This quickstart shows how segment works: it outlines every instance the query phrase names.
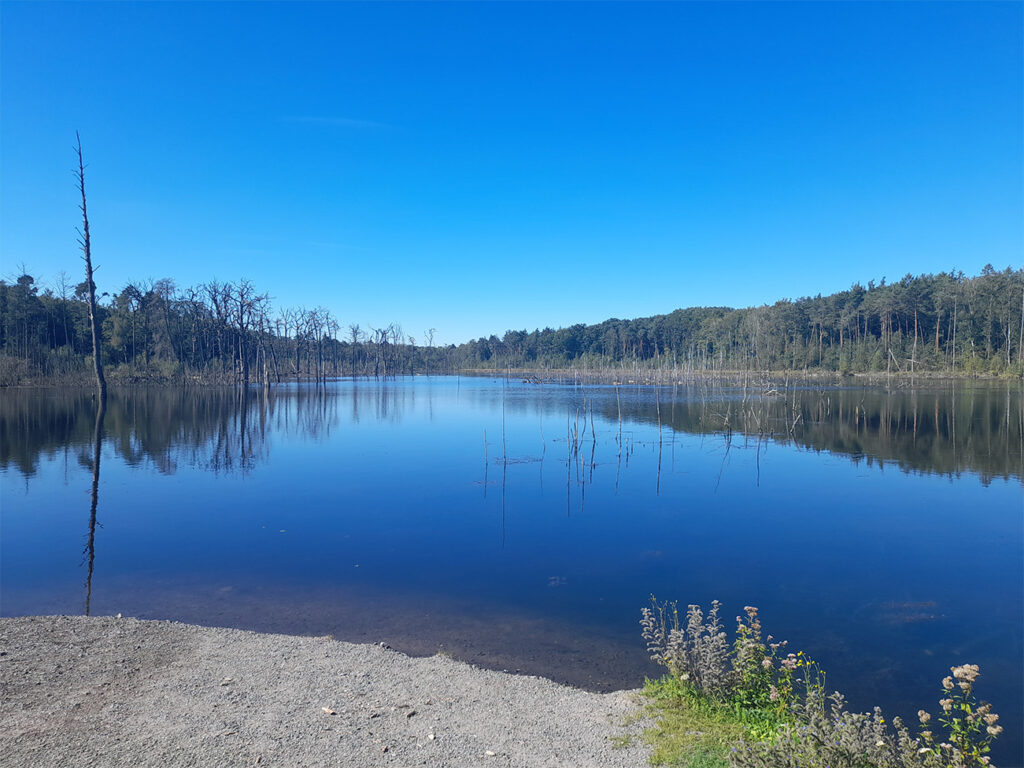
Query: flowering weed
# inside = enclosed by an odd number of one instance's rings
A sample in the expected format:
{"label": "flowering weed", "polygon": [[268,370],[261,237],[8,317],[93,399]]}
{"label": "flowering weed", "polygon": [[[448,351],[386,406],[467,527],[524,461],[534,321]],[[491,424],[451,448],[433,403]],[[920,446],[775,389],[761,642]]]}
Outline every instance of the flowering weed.
{"label": "flowering weed", "polygon": [[676,603],[660,603],[652,597],[651,606],[642,609],[641,629],[652,659],[666,667],[670,674],[658,681],[648,681],[644,689],[659,717],[645,738],[656,747],[651,762],[691,766],[718,766],[732,768],[979,768],[990,766],[990,744],[1003,731],[990,704],[974,699],[974,685],[980,673],[976,664],[951,667],[952,676],[943,679],[938,724],[945,732],[945,740],[937,741],[930,713],[919,711],[919,732],[915,737],[898,717],[887,723],[879,707],[867,714],[848,713],[841,693],[826,694],[824,671],[802,652],[783,654],[786,643],[763,637],[757,609],[748,605],[739,618],[731,645],[719,619],[720,603],[714,601],[706,616],[698,605],[688,605],[685,621],[681,621]]}

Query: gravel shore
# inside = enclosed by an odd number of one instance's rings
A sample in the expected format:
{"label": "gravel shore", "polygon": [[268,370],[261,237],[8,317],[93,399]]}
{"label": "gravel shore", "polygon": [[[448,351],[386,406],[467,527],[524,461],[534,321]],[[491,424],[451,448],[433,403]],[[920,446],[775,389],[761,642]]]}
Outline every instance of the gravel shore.
{"label": "gravel shore", "polygon": [[263,634],[166,622],[104,617],[25,617],[0,619],[0,749],[5,767],[68,766],[569,766],[574,768],[644,766],[648,750],[638,743],[616,748],[611,739],[640,727],[622,725],[639,707],[632,692],[597,694],[563,686],[544,679],[483,670],[442,656],[413,658],[377,645],[360,645],[319,638]]}

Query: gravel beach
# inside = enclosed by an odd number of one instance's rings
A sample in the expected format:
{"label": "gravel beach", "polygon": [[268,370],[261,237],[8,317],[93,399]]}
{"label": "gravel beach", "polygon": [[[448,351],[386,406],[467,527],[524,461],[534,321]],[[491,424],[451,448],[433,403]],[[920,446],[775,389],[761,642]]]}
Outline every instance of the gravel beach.
{"label": "gravel beach", "polygon": [[441,656],[412,658],[378,645],[351,644],[330,639],[264,634],[167,622],[105,617],[27,617],[0,619],[0,750],[5,768],[48,766],[529,766],[645,766],[648,749],[638,743],[616,748],[611,738],[640,728],[623,722],[640,708],[632,692],[590,693],[542,679],[484,670]]}

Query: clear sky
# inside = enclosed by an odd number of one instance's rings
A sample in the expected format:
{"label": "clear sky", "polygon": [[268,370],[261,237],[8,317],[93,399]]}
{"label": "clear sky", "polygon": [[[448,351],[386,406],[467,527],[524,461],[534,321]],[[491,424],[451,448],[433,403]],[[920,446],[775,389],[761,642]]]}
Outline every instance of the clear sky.
{"label": "clear sky", "polygon": [[325,305],[343,322],[378,327],[396,321],[420,341],[429,327],[445,343],[517,329],[649,315],[691,305],[747,306],[845,289],[853,282],[956,268],[975,275],[986,264],[1021,267],[1024,239],[1022,156],[1023,3],[416,3],[5,2],[0,7],[0,270],[9,279],[23,266],[47,286],[64,270],[81,279],[72,147],[76,128],[83,136],[97,284],[112,293],[131,280],[171,277],[181,286],[248,277],[280,307]]}

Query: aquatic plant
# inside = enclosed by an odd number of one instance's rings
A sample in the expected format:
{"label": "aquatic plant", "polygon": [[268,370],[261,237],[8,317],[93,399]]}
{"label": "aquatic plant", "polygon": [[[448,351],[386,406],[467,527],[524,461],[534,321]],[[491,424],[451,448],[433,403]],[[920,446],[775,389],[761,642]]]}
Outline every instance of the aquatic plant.
{"label": "aquatic plant", "polygon": [[[642,633],[652,659],[667,668],[670,674],[659,681],[648,681],[645,690],[659,716],[646,739],[656,747],[651,762],[729,766],[733,768],[981,768],[990,765],[990,746],[1003,730],[990,704],[976,700],[973,687],[980,673],[977,665],[952,666],[952,674],[942,681],[941,713],[933,724],[932,714],[920,709],[917,735],[898,717],[888,723],[877,706],[871,713],[847,712],[845,698],[838,691],[826,696],[825,672],[802,652],[781,654],[787,643],[763,637],[757,608],[748,605],[736,620],[735,640],[730,644],[719,619],[721,604],[715,600],[706,616],[698,605],[688,605],[685,621],[681,622],[677,603],[660,603],[652,597],[650,606],[642,609]],[[940,726],[945,733],[941,741],[935,733]]]}

